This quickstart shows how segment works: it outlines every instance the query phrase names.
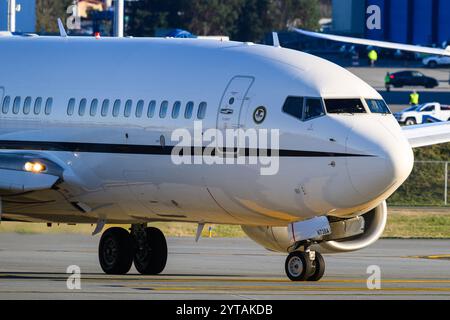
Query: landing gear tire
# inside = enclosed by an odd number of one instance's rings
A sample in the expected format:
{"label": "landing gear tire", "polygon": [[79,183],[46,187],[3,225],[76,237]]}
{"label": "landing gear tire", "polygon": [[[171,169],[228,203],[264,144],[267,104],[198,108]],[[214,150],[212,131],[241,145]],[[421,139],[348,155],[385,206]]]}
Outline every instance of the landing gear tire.
{"label": "landing gear tire", "polygon": [[291,281],[306,281],[311,275],[313,271],[312,263],[309,256],[309,253],[297,251],[298,252],[292,252],[287,258],[285,264],[285,270],[288,277]]}
{"label": "landing gear tire", "polygon": [[102,270],[107,274],[116,275],[122,275],[128,273],[132,265],[133,259],[133,240],[129,232],[121,228],[111,228],[104,232],[101,238],[99,246],[99,259]]}
{"label": "landing gear tire", "polygon": [[319,252],[315,252],[315,259],[312,263],[313,271],[312,275],[306,280],[308,281],[319,281],[323,276],[325,272],[325,262],[323,257]]}
{"label": "landing gear tire", "polygon": [[150,227],[144,229],[145,235],[144,233],[145,238],[140,241],[137,241],[137,246],[134,257],[134,264],[138,272],[144,275],[153,275],[160,274],[164,269],[166,265],[168,252],[167,247],[167,243],[164,234],[159,229]]}

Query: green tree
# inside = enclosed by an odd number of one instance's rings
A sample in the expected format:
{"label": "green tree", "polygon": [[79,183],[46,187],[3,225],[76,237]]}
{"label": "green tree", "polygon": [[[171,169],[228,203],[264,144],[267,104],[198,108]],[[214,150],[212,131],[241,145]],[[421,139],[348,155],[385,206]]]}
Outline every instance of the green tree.
{"label": "green tree", "polygon": [[201,35],[230,35],[237,32],[237,25],[236,23],[241,13],[242,5],[243,0],[191,0],[185,8],[184,23],[187,28],[193,33]]}
{"label": "green tree", "polygon": [[273,18],[270,14],[271,10],[272,2],[271,0],[246,0],[242,2],[241,13],[238,18],[236,32],[232,36],[233,40],[244,41],[254,41],[261,40],[265,33],[272,31],[273,25]]}
{"label": "green tree", "polygon": [[67,16],[66,12],[68,7],[72,4],[72,0],[36,0],[36,28],[37,32],[45,34],[46,33],[54,33],[58,32],[57,19],[60,18],[64,21]]}
{"label": "green tree", "polygon": [[157,0],[142,0],[137,2],[127,2],[126,13],[129,17],[126,34],[136,36],[153,36],[157,28],[183,28],[199,35],[229,35],[233,40],[248,41],[258,41],[262,39],[264,34],[273,30],[283,30],[292,25],[312,29],[317,28],[320,15],[320,0],[167,0],[163,1]]}
{"label": "green tree", "polygon": [[129,2],[126,3],[126,14],[129,18],[129,20],[125,30],[126,34],[134,36],[153,36],[157,28],[166,28],[170,27],[168,18],[170,14],[169,10],[175,1],[173,0],[162,1],[158,0],[139,0],[141,1]]}
{"label": "green tree", "polygon": [[292,26],[310,29],[317,29],[320,16],[320,4],[319,0],[272,0],[272,14],[274,18],[274,27],[278,30],[282,30]]}

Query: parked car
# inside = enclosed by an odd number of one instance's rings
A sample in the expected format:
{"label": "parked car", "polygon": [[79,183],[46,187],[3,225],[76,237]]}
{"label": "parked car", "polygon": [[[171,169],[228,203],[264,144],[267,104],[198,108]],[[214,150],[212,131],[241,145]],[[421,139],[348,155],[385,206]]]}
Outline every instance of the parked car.
{"label": "parked car", "polygon": [[431,68],[435,68],[439,66],[450,66],[450,57],[448,56],[428,56],[430,57],[425,57],[422,61],[423,64]]}
{"label": "parked car", "polygon": [[428,103],[417,106],[410,107],[400,112],[394,114],[395,117],[400,124],[409,125],[421,124],[423,123],[445,121],[450,121],[450,105],[442,105],[439,103],[433,102],[435,103]]}
{"label": "parked car", "polygon": [[404,86],[422,86],[426,88],[434,88],[438,86],[439,82],[434,78],[429,77],[418,71],[400,71],[402,72],[390,73],[390,80],[388,85],[396,88],[400,88]]}

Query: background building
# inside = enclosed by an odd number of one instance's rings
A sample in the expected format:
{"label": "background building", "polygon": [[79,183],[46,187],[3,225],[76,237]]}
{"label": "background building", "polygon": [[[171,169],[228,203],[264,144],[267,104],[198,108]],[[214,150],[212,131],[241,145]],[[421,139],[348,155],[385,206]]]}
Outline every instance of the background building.
{"label": "background building", "polygon": [[[16,5],[20,5],[20,11],[16,13],[16,32],[28,32],[32,33],[36,31],[36,7],[35,0],[16,0]],[[8,26],[8,0],[0,0],[0,30],[2,31],[7,30]]]}
{"label": "background building", "polygon": [[[425,45],[437,44],[440,45],[445,41],[450,41],[450,0],[364,0],[333,0],[333,32],[350,35],[366,37],[372,39],[405,43]],[[378,5],[381,10],[381,14],[382,26],[381,30],[368,30],[366,27],[366,9],[371,5]]]}

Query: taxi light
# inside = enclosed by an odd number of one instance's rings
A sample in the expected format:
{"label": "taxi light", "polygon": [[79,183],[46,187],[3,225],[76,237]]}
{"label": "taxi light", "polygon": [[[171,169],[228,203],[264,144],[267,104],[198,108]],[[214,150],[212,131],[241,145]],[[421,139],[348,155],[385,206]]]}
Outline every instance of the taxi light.
{"label": "taxi light", "polygon": [[45,171],[46,169],[45,165],[41,164],[43,163],[35,162],[27,162],[24,166],[25,171],[30,172],[37,173],[41,173]]}

